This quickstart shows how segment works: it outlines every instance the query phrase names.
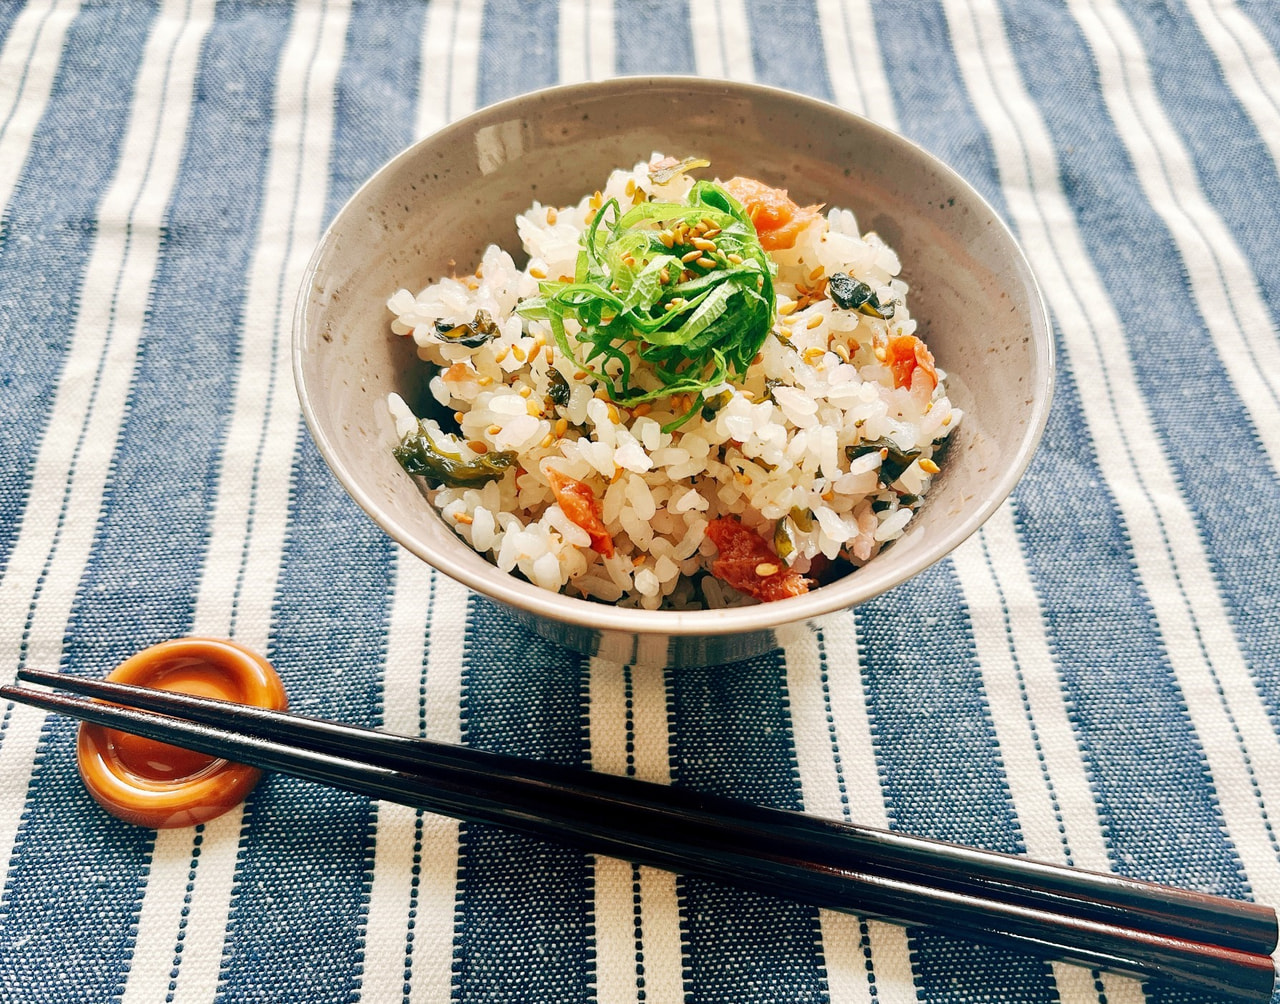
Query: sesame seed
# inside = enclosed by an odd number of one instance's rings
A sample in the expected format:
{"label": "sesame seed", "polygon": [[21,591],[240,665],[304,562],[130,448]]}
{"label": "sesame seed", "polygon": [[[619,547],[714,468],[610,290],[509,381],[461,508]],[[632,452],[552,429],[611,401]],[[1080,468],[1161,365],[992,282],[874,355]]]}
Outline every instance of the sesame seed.
{"label": "sesame seed", "polygon": [[633,178],[628,180],[625,190],[625,193],[628,197],[634,195],[636,188],[635,180]]}
{"label": "sesame seed", "polygon": [[473,522],[473,516],[464,512],[457,512],[452,516],[456,522],[465,525],[471,525]]}
{"label": "sesame seed", "polygon": [[523,385],[519,388],[518,392],[520,396],[527,399],[531,396],[532,388],[527,385]]}
{"label": "sesame seed", "polygon": [[652,409],[652,404],[646,401],[639,404],[631,410],[634,417],[642,417],[648,414]]}
{"label": "sesame seed", "polygon": [[541,448],[545,449],[551,445],[554,439],[553,435],[549,433],[543,439],[540,444]]}
{"label": "sesame seed", "polygon": [[531,267],[529,270],[529,275],[534,278],[542,280],[546,278],[546,273],[542,268]]}
{"label": "sesame seed", "polygon": [[502,432],[502,427],[495,424],[488,427],[486,431],[488,435],[495,436]]}
{"label": "sesame seed", "polygon": [[488,453],[488,445],[482,441],[469,441],[467,444],[470,449],[474,452],[482,455]]}
{"label": "sesame seed", "polygon": [[610,404],[608,407],[608,414],[611,422],[616,425],[621,423],[621,418],[618,410],[614,405]]}
{"label": "sesame seed", "polygon": [[811,282],[819,278],[824,274],[824,267],[820,265],[808,274],[808,278]]}
{"label": "sesame seed", "polygon": [[484,387],[491,385],[494,381],[493,377],[486,375],[478,377],[477,382],[479,386]]}
{"label": "sesame seed", "polygon": [[520,345],[514,345],[511,349],[512,354],[516,360],[522,363],[526,361],[527,356],[525,351]]}
{"label": "sesame seed", "polygon": [[541,417],[543,413],[543,408],[540,402],[532,399],[527,400],[527,412],[530,416],[537,417]]}
{"label": "sesame seed", "polygon": [[811,364],[818,359],[822,358],[826,351],[818,347],[810,347],[803,352],[803,357],[806,362]]}
{"label": "sesame seed", "polygon": [[767,562],[761,562],[756,566],[755,571],[757,575],[762,578],[772,576],[778,573],[779,567],[775,564]]}
{"label": "sesame seed", "polygon": [[550,346],[546,346],[544,354],[545,359],[548,366],[552,366],[554,362],[554,349]]}
{"label": "sesame seed", "polygon": [[555,209],[549,207],[546,212],[546,220],[549,225],[555,225],[558,217]]}
{"label": "sesame seed", "polygon": [[496,353],[494,358],[497,363],[502,363],[508,355],[509,347],[505,347]]}
{"label": "sesame seed", "polygon": [[645,560],[645,556],[642,554],[636,556],[632,559],[633,567],[637,568],[644,564]]}
{"label": "sesame seed", "polygon": [[576,372],[573,376],[574,381],[583,381],[588,378],[588,374],[585,372]]}
{"label": "sesame seed", "polygon": [[465,416],[461,411],[456,411],[454,414],[454,418],[456,422],[460,425],[463,421]]}
{"label": "sesame seed", "polygon": [[837,342],[833,347],[836,354],[843,362],[847,363],[851,362],[851,357],[849,349],[845,343]]}
{"label": "sesame seed", "polygon": [[568,427],[568,420],[562,417],[557,420],[554,429],[554,433],[556,437],[563,437],[567,431]]}

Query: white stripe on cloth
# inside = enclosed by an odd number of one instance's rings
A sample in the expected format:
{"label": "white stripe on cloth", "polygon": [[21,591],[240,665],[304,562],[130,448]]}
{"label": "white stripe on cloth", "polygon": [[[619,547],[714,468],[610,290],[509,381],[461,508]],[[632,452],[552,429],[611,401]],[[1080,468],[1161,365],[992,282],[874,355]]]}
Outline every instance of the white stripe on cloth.
{"label": "white stripe on cloth", "polygon": [[1241,400],[1250,413],[1255,431],[1271,459],[1272,470],[1280,473],[1280,346],[1249,262],[1201,188],[1192,160],[1160,103],[1139,36],[1121,10],[1108,0],[1076,0],[1068,5],[1091,47],[1100,76],[1101,91],[1118,133],[1127,149],[1148,202],[1165,222],[1183,260],[1195,302]]}
{"label": "white stripe on cloth", "polygon": [[[999,508],[985,526],[954,553],[954,567],[969,610],[977,661],[981,669],[991,720],[998,739],[1006,780],[1029,858],[1104,872],[1112,870],[1095,802],[1058,680],[1039,604],[1012,517],[1011,503]],[[1054,964],[1053,971],[1064,1001],[1139,1002],[1146,1000],[1139,981],[1110,974],[1098,976],[1083,967]],[[1100,979],[1106,998],[1094,985]]]}
{"label": "white stripe on cloth", "polygon": [[423,137],[472,112],[476,102],[481,33],[484,1],[440,0],[429,5],[422,39],[421,72],[418,95],[418,107],[414,136]]}
{"label": "white stripe on cloth", "polygon": [[[1060,185],[1060,173],[1051,138],[1018,73],[998,11],[959,0],[943,0],[961,72],[995,152],[1010,215],[1059,324],[1100,465],[1134,542],[1134,559],[1216,784],[1225,822],[1256,893],[1265,903],[1280,900],[1280,868],[1265,816],[1266,790],[1280,782],[1280,769],[1269,765],[1279,755],[1232,635],[1196,527],[1167,465],[1151,451],[1133,452],[1129,443],[1158,441],[1146,403],[1132,391],[1137,384],[1119,318],[1087,255],[1073,214]],[[1115,435],[1119,428],[1132,428],[1130,435]],[[1124,401],[1123,417],[1116,402]]]}
{"label": "white stripe on cloth", "polygon": [[1225,0],[1187,0],[1186,6],[1215,55],[1227,83],[1254,124],[1260,137],[1269,149],[1273,163],[1280,171],[1280,62],[1257,27],[1236,5]]}
{"label": "white stripe on cloth", "polygon": [[559,5],[558,40],[558,53],[559,83],[566,84],[605,79],[615,74],[615,39],[613,5],[612,0],[563,0]]}
{"label": "white stripe on cloth", "polygon": [[869,0],[817,0],[817,17],[822,37],[828,78],[835,102],[845,108],[891,129],[898,128],[893,98],[883,66],[875,51],[875,26]]}
{"label": "white stripe on cloth", "polygon": [[[683,1000],[680,905],[674,873],[602,855],[594,855],[595,988],[598,1004],[621,1004],[642,999],[658,1001]],[[630,710],[627,706],[627,667],[594,658],[589,668],[590,765],[592,770],[670,784],[669,737],[666,715],[667,697],[663,669],[639,665],[630,668]]]}
{"label": "white stripe on cloth", "polygon": [[695,63],[697,75],[746,82],[752,82],[755,77],[749,28],[744,0],[702,0],[689,5]]}
{"label": "white stripe on cloth", "polygon": [[33,4],[24,9],[13,21],[0,54],[0,210],[7,205],[27,158],[36,128],[44,113],[59,66],[67,30],[79,9],[79,2],[55,0],[44,7]]}
{"label": "white stripe on cloth", "polygon": [[[124,416],[150,288],[158,261],[163,215],[178,175],[193,92],[201,37],[211,18],[212,1],[207,0],[188,12],[186,0],[171,0],[157,17],[142,53],[128,126],[120,151],[118,169],[98,208],[98,235],[89,257],[65,365],[35,461],[30,492],[31,499],[63,498],[63,506],[37,505],[27,509],[0,587],[0,608],[12,613],[0,623],[0,658],[6,666],[58,667],[71,607],[90,552],[111,461],[111,450],[101,445],[116,443]],[[0,800],[0,845],[7,861],[19,827],[43,715],[15,713],[5,736],[4,798]]]}
{"label": "white stripe on cloth", "polygon": [[[322,6],[303,6],[298,10],[282,55],[274,103],[275,115],[259,231],[249,274],[235,394],[209,533],[208,552],[192,620],[195,634],[230,636],[258,652],[267,652],[272,611],[288,513],[293,453],[299,426],[299,409],[289,364],[291,306],[310,252],[320,236],[327,184],[334,90],[350,13],[346,3],[333,0]],[[136,943],[123,1001],[162,1000],[173,982],[171,1001],[211,999],[217,991],[244,813],[239,808],[205,825],[189,900],[150,891],[185,889],[196,858],[193,829],[160,831],[138,921]]]}
{"label": "white stripe on cloth", "polygon": [[[876,761],[862,683],[858,642],[852,614],[846,611],[822,619],[822,645],[815,633],[805,632],[786,646],[787,682],[796,756],[805,811],[823,817],[887,829],[889,822],[878,772],[872,768]],[[820,910],[823,955],[832,1004],[908,1004],[917,1000],[906,928],[828,910]]]}
{"label": "white stripe on cloth", "polygon": [[[459,821],[387,802],[379,804],[361,994],[363,1000],[378,1002],[404,998],[424,1004],[450,1001],[455,901],[458,879]],[[468,589],[436,572],[405,550],[398,550],[386,666],[383,682],[384,723],[386,730],[456,744],[461,741],[462,673],[467,626]]]}

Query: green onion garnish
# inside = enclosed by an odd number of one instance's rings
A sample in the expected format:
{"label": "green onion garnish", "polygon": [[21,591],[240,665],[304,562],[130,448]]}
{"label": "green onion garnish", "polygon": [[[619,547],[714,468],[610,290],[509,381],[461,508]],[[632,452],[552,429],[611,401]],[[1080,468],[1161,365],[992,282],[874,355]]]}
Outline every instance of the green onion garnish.
{"label": "green onion garnish", "polygon": [[[609,201],[595,214],[583,236],[574,280],[540,282],[540,296],[522,302],[518,311],[524,318],[547,320],[559,349],[605,386],[612,400],[627,407],[678,394],[695,394],[692,406],[663,429],[676,429],[698,411],[707,390],[745,373],[771,330],[774,314],[773,266],[742,206],[721,186],[699,180],[682,203],[643,203],[623,214],[616,200]],[[585,351],[575,350],[564,322],[571,318],[581,327],[572,337]],[[647,365],[632,370],[636,358]]]}

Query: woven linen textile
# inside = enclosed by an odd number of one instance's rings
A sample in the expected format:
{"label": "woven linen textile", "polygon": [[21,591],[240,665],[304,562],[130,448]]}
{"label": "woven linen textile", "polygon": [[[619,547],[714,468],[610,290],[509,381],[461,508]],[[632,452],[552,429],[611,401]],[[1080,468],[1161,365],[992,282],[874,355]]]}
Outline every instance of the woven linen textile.
{"label": "woven linen textile", "polygon": [[[1280,904],[1280,345],[1280,5],[1242,0],[498,0],[117,3],[49,0],[0,7],[0,677],[26,666],[98,676],[149,643],[188,634],[232,637],[272,658],[300,712],[713,791],[774,805],[1244,898]],[[291,311],[304,262],[334,211],[378,165],[416,138],[491,101],[558,82],[640,73],[685,73],[765,82],[832,101],[903,133],[955,166],[1000,211],[1024,245],[1051,307],[1061,370],[1044,446],[1010,502],[951,558],[786,649],[739,664],[678,671],[589,661],[542,641],[389,542],[339,489],[302,426],[288,363]],[[197,828],[150,832],[104,815],[77,780],[73,721],[11,705],[0,710],[0,997],[6,1002],[882,1002],[1122,1002],[1191,1000],[1135,981],[741,891],[272,776],[234,812]]]}

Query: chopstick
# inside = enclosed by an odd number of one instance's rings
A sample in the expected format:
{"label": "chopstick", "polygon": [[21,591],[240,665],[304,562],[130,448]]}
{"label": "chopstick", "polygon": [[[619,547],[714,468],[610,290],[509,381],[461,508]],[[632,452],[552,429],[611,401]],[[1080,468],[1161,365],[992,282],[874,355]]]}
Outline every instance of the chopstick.
{"label": "chopstick", "polygon": [[498,824],[599,852],[832,908],[906,923],[938,926],[985,941],[1020,947],[1039,955],[1216,992],[1223,999],[1263,1002],[1271,999],[1277,929],[1275,913],[1267,907],[1109,875],[1083,871],[712,796],[683,789],[198,697],[24,669],[18,679],[134,707],[120,707],[23,688],[0,687],[3,697],[220,757],[476,822]]}

